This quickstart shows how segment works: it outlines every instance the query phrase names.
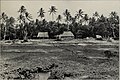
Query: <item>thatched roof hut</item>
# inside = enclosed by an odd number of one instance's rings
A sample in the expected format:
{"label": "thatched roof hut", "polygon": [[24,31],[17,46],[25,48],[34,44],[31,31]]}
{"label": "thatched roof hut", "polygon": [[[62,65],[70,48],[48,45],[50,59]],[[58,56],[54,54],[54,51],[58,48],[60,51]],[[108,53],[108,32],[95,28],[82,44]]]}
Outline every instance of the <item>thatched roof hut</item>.
{"label": "thatched roof hut", "polygon": [[73,38],[74,36],[72,32],[70,31],[65,31],[64,33],[59,35],[59,37],[64,38],[68,38],[69,37]]}
{"label": "thatched roof hut", "polygon": [[49,38],[48,33],[49,32],[39,32],[37,36],[39,38]]}

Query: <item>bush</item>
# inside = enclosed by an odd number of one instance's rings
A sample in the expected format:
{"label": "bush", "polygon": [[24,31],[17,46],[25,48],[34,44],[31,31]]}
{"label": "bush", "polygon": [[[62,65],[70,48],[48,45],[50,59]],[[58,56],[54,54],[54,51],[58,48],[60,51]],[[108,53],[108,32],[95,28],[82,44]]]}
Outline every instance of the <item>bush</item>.
{"label": "bush", "polygon": [[104,50],[105,57],[109,58],[113,56],[112,55],[111,51],[107,50],[105,52]]}

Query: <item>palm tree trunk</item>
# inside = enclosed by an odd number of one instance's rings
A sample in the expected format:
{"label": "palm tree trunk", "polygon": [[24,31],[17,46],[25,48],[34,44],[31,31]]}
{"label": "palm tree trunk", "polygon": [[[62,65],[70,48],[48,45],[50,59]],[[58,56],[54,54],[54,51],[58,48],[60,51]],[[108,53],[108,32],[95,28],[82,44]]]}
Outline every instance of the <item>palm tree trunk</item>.
{"label": "palm tree trunk", "polygon": [[41,20],[42,22],[42,17]]}
{"label": "palm tree trunk", "polygon": [[4,39],[3,39],[4,41],[6,37],[6,33],[4,33]]}
{"label": "palm tree trunk", "polygon": [[15,40],[17,37],[17,28],[15,26]]}
{"label": "palm tree trunk", "polygon": [[9,41],[10,39],[10,26],[8,27],[9,29]]}
{"label": "palm tree trunk", "polygon": [[67,20],[67,29],[69,32],[69,25],[68,24],[69,22]]}
{"label": "palm tree trunk", "polygon": [[52,22],[54,20],[54,16],[52,12]]}
{"label": "palm tree trunk", "polygon": [[24,31],[24,35],[25,33],[24,37],[24,41],[27,42],[28,40],[27,35],[27,31]]}
{"label": "palm tree trunk", "polygon": [[4,37],[3,41],[4,39],[5,41],[6,35],[6,24],[5,26]]}
{"label": "palm tree trunk", "polygon": [[[28,40],[27,33],[28,35],[27,29],[27,25],[24,30],[24,41],[27,42]],[[24,21],[24,27],[26,22],[27,21]]]}
{"label": "palm tree trunk", "polygon": [[113,29],[112,33],[113,31],[113,37],[116,38],[115,33],[113,28],[112,31]]}

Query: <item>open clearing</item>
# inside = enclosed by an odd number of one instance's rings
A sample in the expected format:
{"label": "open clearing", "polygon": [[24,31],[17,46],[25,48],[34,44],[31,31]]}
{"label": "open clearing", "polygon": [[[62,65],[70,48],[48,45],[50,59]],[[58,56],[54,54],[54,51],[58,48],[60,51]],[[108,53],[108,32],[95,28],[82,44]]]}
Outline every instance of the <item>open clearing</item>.
{"label": "open clearing", "polygon": [[[0,69],[0,74],[4,74],[2,73],[7,72],[21,68],[28,69],[32,69],[36,67],[43,67],[48,66],[53,63],[58,65],[59,66],[50,70],[53,71],[57,71],[61,72],[57,75],[62,75],[62,73],[67,73],[78,74],[69,77],[65,77],[64,80],[101,80],[119,80],[119,58],[117,57],[113,57],[109,59],[108,59],[105,57],[103,52],[106,50],[109,50],[115,52],[119,52],[119,42],[117,41],[111,43],[111,42],[102,41],[88,40],[74,39],[76,40],[59,41],[49,40],[45,39],[47,40],[30,40],[30,42],[24,43],[19,43],[19,42],[14,44],[1,42],[1,50]],[[49,73],[38,73],[39,80],[47,80],[48,77],[50,76]],[[1,76],[0,75],[1,79],[0,80],[1,80],[4,78]],[[38,79],[32,79],[34,80],[38,80]],[[49,80],[53,80],[55,79],[51,79]]]}

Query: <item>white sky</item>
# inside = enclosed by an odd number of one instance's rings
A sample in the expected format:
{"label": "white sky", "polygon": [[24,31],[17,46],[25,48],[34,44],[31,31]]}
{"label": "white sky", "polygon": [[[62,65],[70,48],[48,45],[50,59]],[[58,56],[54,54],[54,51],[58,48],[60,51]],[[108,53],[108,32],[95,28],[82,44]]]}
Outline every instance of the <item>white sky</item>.
{"label": "white sky", "polygon": [[99,1],[87,1],[89,0],[81,1],[76,1],[78,0],[74,1],[75,0],[67,1],[69,0],[63,1],[62,0],[60,1],[55,0],[57,1],[34,1],[28,0],[30,1],[1,1],[1,12],[5,12],[8,16],[12,16],[16,18],[17,18],[19,14],[18,14],[17,10],[18,11],[22,4],[23,5],[24,5],[28,12],[31,13],[33,18],[36,19],[38,15],[37,14],[38,10],[42,7],[45,10],[46,14],[45,12],[45,17],[47,20],[51,20],[51,16],[49,16],[48,11],[50,7],[50,6],[55,5],[58,10],[57,14],[56,16],[60,14],[63,16],[63,11],[64,13],[65,9],[69,9],[69,10],[73,16],[74,15],[75,15],[77,10],[81,9],[90,16],[96,11],[100,14],[105,14],[103,15],[108,16],[111,11],[116,11],[120,17],[120,0],[112,0],[108,1],[110,0],[103,1],[105,0]]}

